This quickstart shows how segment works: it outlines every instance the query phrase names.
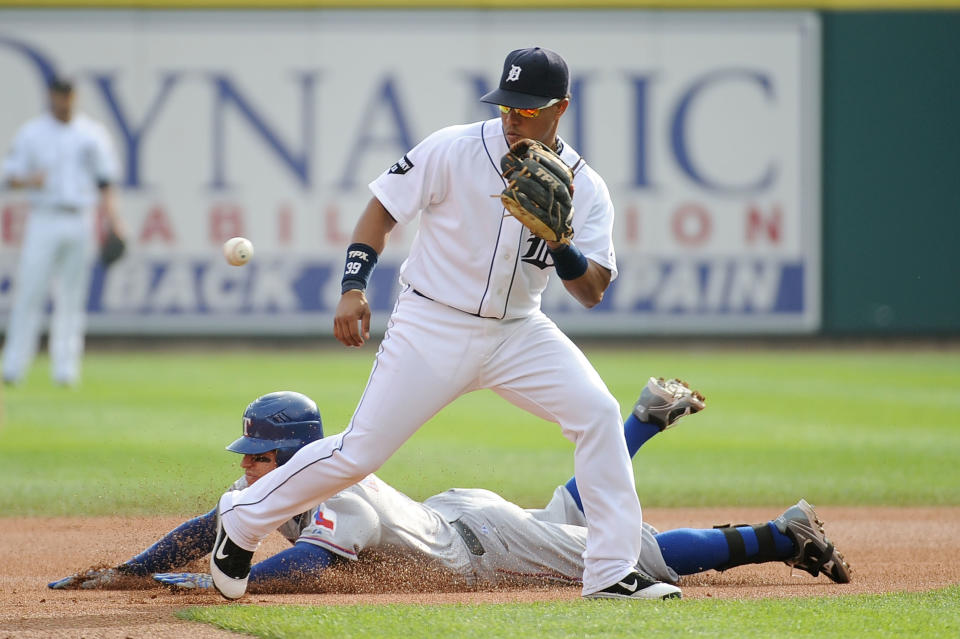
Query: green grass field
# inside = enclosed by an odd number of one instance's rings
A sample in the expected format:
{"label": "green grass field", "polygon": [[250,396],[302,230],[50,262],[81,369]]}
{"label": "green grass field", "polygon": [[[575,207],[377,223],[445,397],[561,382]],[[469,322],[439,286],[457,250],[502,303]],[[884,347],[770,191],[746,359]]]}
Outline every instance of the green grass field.
{"label": "green grass field", "polygon": [[[684,377],[707,396],[708,409],[648,443],[635,460],[638,490],[645,506],[762,505],[778,509],[802,496],[817,504],[959,505],[960,497],[960,354],[927,350],[767,350],[751,347],[741,350],[591,349],[587,352],[626,413],[649,375]],[[366,381],[375,349],[347,350],[334,347],[310,352],[218,349],[129,352],[92,352],[86,358],[83,385],[77,389],[58,389],[47,380],[47,361],[41,357],[24,385],[4,391],[0,447],[4,460],[0,474],[6,489],[0,496],[1,516],[193,514],[211,509],[222,490],[240,475],[237,456],[222,449],[240,433],[243,408],[256,396],[276,389],[295,389],[310,395],[319,403],[328,435],[344,428]],[[832,620],[823,636],[850,636],[864,618],[870,620],[868,636],[901,636],[907,627],[894,619],[909,619],[916,627],[910,636],[938,636],[932,628],[959,628],[960,591],[954,587],[929,598],[909,595],[773,602],[696,601],[637,608],[581,602],[488,607],[378,607],[285,611],[246,606],[204,608],[183,614],[261,636],[302,638],[297,623],[313,624],[321,635],[398,637],[430,633],[451,636],[633,636],[643,633],[719,636],[721,628],[745,637],[804,636],[815,630],[792,621],[814,617]],[[429,423],[377,473],[418,500],[452,486],[483,486],[526,506],[540,506],[572,471],[572,447],[553,425],[533,418],[486,391],[461,398]],[[495,632],[489,625],[506,617],[511,625]],[[291,620],[281,627],[270,615]]]}
{"label": "green grass field", "polygon": [[900,593],[882,596],[818,597],[801,599],[740,601],[703,599],[686,601],[632,603],[601,601],[483,605],[445,605],[423,606],[378,605],[318,607],[276,606],[242,606],[191,608],[177,614],[182,618],[208,622],[225,629],[266,637],[341,637],[345,639],[432,637],[464,637],[480,639],[519,638],[579,639],[585,637],[611,639],[636,639],[646,637],[687,637],[728,639],[732,637],[847,639],[854,637],[956,637],[960,632],[960,586],[930,593]]}
{"label": "green grass field", "polygon": [[[638,489],[645,506],[770,505],[778,507],[803,495],[816,504],[960,504],[960,355],[954,352],[868,351],[686,351],[597,349],[588,353],[627,413],[649,374],[685,378],[707,395],[708,409],[648,443],[635,460]],[[94,352],[86,358],[84,384],[78,389],[60,389],[47,380],[46,360],[38,361],[25,385],[5,391],[5,421],[0,436],[5,462],[0,472],[8,489],[0,495],[2,515],[131,514],[190,514],[210,507],[223,488],[239,476],[238,456],[222,449],[241,432],[240,417],[247,403],[262,393],[280,389],[301,390],[319,402],[328,435],[343,430],[360,395],[375,353],[372,348],[359,351],[335,348],[312,351]],[[541,506],[556,485],[572,474],[572,445],[560,435],[558,427],[524,413],[485,390],[463,397],[440,413],[385,465],[379,474],[417,499],[454,486],[487,486],[525,506]]]}

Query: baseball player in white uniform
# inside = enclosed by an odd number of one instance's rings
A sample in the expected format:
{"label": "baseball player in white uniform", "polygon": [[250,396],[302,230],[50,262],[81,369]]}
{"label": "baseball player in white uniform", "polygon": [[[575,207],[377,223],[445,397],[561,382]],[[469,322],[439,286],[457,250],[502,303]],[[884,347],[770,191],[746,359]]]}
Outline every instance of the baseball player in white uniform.
{"label": "baseball player in white uniform", "polygon": [[[224,597],[235,598],[244,594],[253,550],[267,534],[293,515],[313,507],[379,468],[419,427],[459,395],[487,387],[514,404],[559,425],[564,436],[575,443],[575,468],[589,529],[584,558],[583,592],[584,596],[677,597],[681,592],[633,573],[642,538],[623,532],[641,530],[642,517],[631,464],[622,436],[618,404],[581,351],[540,310],[541,293],[554,270],[569,293],[587,307],[596,305],[617,273],[612,235],[614,209],[604,181],[556,131],[569,102],[569,75],[565,61],[554,52],[536,47],[513,51],[507,56],[498,88],[482,98],[500,106],[501,118],[442,129],[432,134],[370,184],[373,197],[356,225],[347,255],[341,298],[335,314],[334,335],[347,346],[360,346],[369,335],[370,310],[363,290],[394,225],[419,219],[419,228],[400,276],[403,286],[364,392],[348,428],[341,435],[307,445],[290,462],[247,490],[225,494],[220,504],[221,531],[210,563],[215,586]],[[548,243],[532,235],[491,196],[505,189],[499,162],[512,143],[527,137],[553,148],[574,173],[573,244]]]}
{"label": "baseball player in white uniform", "polygon": [[78,383],[84,341],[85,313],[95,242],[96,205],[98,201],[115,233],[122,233],[112,186],[117,177],[117,163],[109,136],[104,126],[82,113],[74,113],[74,92],[72,82],[56,78],[49,86],[50,109],[21,126],[2,165],[3,181],[9,188],[28,190],[31,207],[23,241],[11,312],[7,326],[2,367],[4,382],[15,385],[26,373],[35,354],[48,290],[53,281],[53,310],[49,340],[53,380],[62,386]]}
{"label": "baseball player in white uniform", "polygon": [[[364,560],[363,550],[375,550],[411,561],[427,574],[444,576],[448,584],[487,587],[505,584],[579,583],[583,568],[582,554],[586,543],[586,522],[577,498],[575,478],[558,487],[545,509],[524,509],[487,490],[452,489],[418,503],[374,476],[370,475],[316,507],[286,521],[277,530],[294,545],[252,566],[250,584],[259,591],[292,592],[325,588],[318,579],[329,566],[344,560]],[[674,584],[681,575],[764,561],[784,561],[816,574],[815,567],[835,581],[849,581],[849,568],[827,540],[812,508],[802,500],[775,520],[763,524],[715,529],[678,529],[660,533],[645,523],[640,532],[644,549],[636,563],[641,572]],[[267,394],[251,403],[243,414],[243,436],[227,448],[244,455],[241,465],[246,473],[230,488],[237,491],[255,483],[286,462],[299,447],[324,435],[319,414],[311,399],[290,391]],[[129,578],[151,575],[159,582],[183,588],[211,588],[210,574],[162,572],[182,567],[207,553],[216,534],[216,509],[179,526],[145,551],[116,567],[87,570],[51,583],[53,589],[138,587],[144,584]],[[676,424],[681,417],[704,408],[703,397],[676,380],[650,379],[622,428],[631,454],[659,432]]]}

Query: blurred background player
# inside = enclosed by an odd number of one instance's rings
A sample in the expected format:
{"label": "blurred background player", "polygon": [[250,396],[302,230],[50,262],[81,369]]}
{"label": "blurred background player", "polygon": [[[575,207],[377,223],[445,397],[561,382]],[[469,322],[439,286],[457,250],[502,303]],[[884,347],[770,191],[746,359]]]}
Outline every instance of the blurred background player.
{"label": "blurred background player", "polygon": [[91,269],[95,252],[97,211],[102,211],[111,229],[119,236],[123,236],[123,228],[117,212],[113,185],[117,175],[117,164],[111,141],[105,126],[74,109],[75,94],[73,82],[59,77],[49,83],[49,109],[26,123],[19,129],[2,164],[2,180],[8,188],[27,190],[31,208],[24,235],[3,352],[2,371],[4,382],[9,385],[17,384],[27,372],[36,352],[44,309],[51,283],[53,287],[53,310],[49,334],[49,346],[53,380],[62,386],[78,383],[84,343],[85,315]]}
{"label": "blurred background player", "polygon": [[[251,589],[288,592],[316,589],[316,580],[329,566],[344,560],[356,560],[363,549],[392,549],[421,564],[436,564],[465,583],[491,586],[500,583],[578,583],[583,570],[582,553],[585,547],[586,521],[576,496],[575,479],[557,488],[545,509],[522,509],[488,490],[454,489],[416,503],[373,474],[312,510],[289,520],[278,530],[294,545],[251,567]],[[678,529],[659,533],[645,522],[642,533],[644,544],[637,567],[658,580],[676,583],[681,575],[768,561],[784,561],[814,574],[823,572],[836,582],[849,582],[849,568],[827,539],[814,510],[803,500],[772,521],[757,525],[706,529]],[[245,474],[233,488],[251,484],[284,462],[303,444],[323,436],[319,411],[310,399],[292,391],[267,394],[250,404],[243,415],[244,435],[226,449],[245,454],[241,464]],[[211,588],[211,575],[200,573],[163,573],[206,555],[215,534],[215,510],[181,525],[151,547],[118,567],[85,571],[49,584],[51,588],[119,588],[131,583],[128,577],[151,575],[162,583],[184,588]],[[623,428],[632,455],[655,434],[676,424],[681,417],[705,408],[703,397],[677,380],[649,379]],[[663,583],[638,598],[665,599],[678,589]]]}

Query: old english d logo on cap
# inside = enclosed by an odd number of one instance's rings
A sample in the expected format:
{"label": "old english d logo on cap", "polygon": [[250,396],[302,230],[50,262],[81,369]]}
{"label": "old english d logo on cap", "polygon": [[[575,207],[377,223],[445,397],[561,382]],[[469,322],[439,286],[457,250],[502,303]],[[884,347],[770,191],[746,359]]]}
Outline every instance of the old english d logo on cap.
{"label": "old english d logo on cap", "polygon": [[517,108],[542,108],[553,100],[567,97],[569,90],[569,73],[566,63],[560,55],[550,50],[538,47],[513,50],[507,55],[498,88],[481,97],[482,102]]}

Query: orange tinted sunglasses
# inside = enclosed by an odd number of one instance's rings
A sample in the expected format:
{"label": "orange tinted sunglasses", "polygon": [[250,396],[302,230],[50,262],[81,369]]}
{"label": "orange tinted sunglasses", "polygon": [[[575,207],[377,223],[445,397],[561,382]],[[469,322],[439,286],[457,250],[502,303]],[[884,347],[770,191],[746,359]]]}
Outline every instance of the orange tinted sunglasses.
{"label": "orange tinted sunglasses", "polygon": [[537,118],[540,114],[541,109],[537,108],[523,109],[507,107],[508,106],[498,105],[501,113],[509,114],[511,110],[515,112],[522,117],[527,118]]}
{"label": "orange tinted sunglasses", "polygon": [[522,117],[527,118],[536,118],[539,116],[542,109],[553,105],[560,101],[560,99],[553,99],[543,107],[539,108],[528,108],[524,109],[518,108],[514,108],[502,105],[497,105],[502,114],[509,114],[511,110],[515,112]]}

